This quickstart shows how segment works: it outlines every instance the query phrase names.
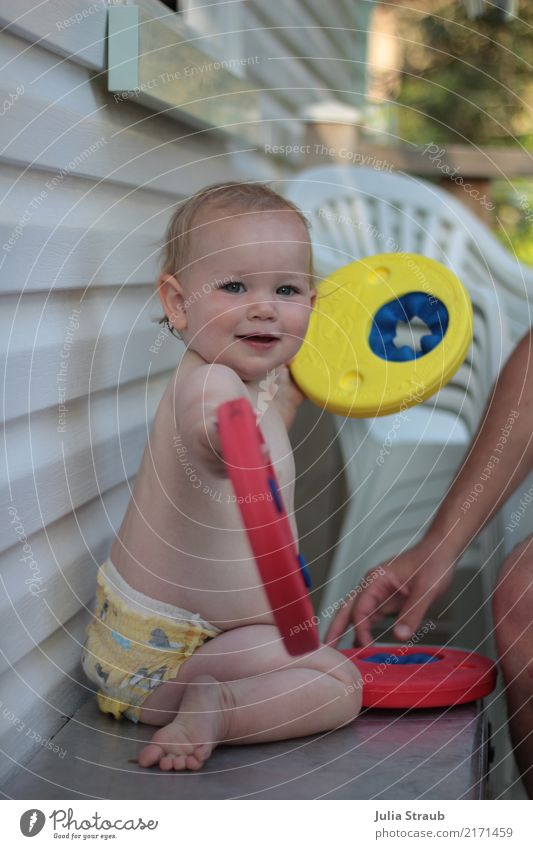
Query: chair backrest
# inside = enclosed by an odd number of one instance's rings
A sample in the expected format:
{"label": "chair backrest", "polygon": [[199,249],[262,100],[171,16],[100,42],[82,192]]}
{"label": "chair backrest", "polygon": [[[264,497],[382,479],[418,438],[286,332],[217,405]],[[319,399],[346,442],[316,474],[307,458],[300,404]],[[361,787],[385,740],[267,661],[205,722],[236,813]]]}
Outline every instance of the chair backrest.
{"label": "chair backrest", "polygon": [[287,184],[286,195],[303,209],[311,223],[317,275],[324,276],[339,267],[362,257],[377,253],[414,252],[433,258],[447,266],[460,278],[469,292],[474,306],[474,343],[462,366],[446,387],[426,403],[453,412],[464,420],[470,434],[475,432],[488,392],[511,347],[511,336],[519,337],[528,326],[529,303],[525,294],[520,294],[520,281],[533,292],[533,271],[512,260],[482,223],[448,193],[434,185],[410,176],[384,173],[365,168],[328,166],[303,172]]}
{"label": "chair backrest", "polygon": [[485,225],[461,203],[438,186],[410,175],[382,172],[362,167],[329,166],[306,170],[285,183],[285,193],[302,208],[312,223],[317,271],[322,275],[363,256],[398,251],[418,253],[440,261],[454,271],[467,287],[476,286],[493,292],[508,318],[511,340],[515,341],[531,326],[530,299],[533,294],[533,269],[526,267],[505,250]]}

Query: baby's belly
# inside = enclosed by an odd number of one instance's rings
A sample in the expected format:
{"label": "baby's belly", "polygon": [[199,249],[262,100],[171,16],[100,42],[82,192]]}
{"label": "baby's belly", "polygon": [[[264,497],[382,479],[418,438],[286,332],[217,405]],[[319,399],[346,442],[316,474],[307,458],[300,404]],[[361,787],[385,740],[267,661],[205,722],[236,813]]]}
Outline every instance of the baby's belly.
{"label": "baby's belly", "polygon": [[[223,630],[227,630],[246,625],[263,623],[274,623],[274,618],[254,560],[247,563],[213,561],[205,563],[200,567],[196,566],[191,570],[183,563],[178,570],[181,586],[179,592],[181,606],[195,613],[200,613],[202,617]],[[200,569],[202,574],[202,587],[197,587]]]}
{"label": "baby's belly", "polygon": [[[238,528],[234,525],[232,530],[226,529],[202,542],[193,537],[185,550],[194,551],[194,558],[184,557],[175,564],[176,574],[180,576],[180,593],[187,609],[201,613],[202,617],[224,630],[250,624],[274,623],[274,618],[248,538],[242,526]],[[290,522],[295,532],[294,521]],[[272,540],[273,548],[276,541]]]}
{"label": "baby's belly", "polygon": [[[137,492],[137,497],[131,504],[121,530],[122,545],[115,544],[110,555],[116,567],[129,584],[144,593],[195,613],[223,630],[251,624],[273,624],[274,619],[229,481],[215,481],[213,494],[195,490],[187,480],[162,503],[149,492]],[[292,511],[293,495],[291,486],[286,496],[292,529],[296,536],[296,527]]]}
{"label": "baby's belly", "polygon": [[[200,613],[202,617],[223,630],[251,624],[269,624],[275,621],[246,532],[243,526],[240,510],[236,503],[231,484],[228,480],[216,482],[217,498],[206,498],[205,493],[191,492],[187,518],[172,528],[177,557],[166,565],[179,581],[180,606],[192,611]],[[286,494],[292,531],[296,538],[296,526],[292,510],[293,499],[292,486]],[[268,510],[265,515],[269,522]],[[272,546],[277,545],[272,538]],[[197,520],[190,522],[192,516]]]}
{"label": "baby's belly", "polygon": [[216,524],[210,533],[182,525],[173,529],[163,542],[160,535],[151,533],[155,528],[138,533],[139,523],[133,523],[134,532],[124,539],[125,546],[112,546],[111,559],[123,578],[134,588],[153,598],[159,599],[195,613],[223,630],[251,624],[266,624],[274,622],[273,614],[245,533],[242,527],[224,528]]}

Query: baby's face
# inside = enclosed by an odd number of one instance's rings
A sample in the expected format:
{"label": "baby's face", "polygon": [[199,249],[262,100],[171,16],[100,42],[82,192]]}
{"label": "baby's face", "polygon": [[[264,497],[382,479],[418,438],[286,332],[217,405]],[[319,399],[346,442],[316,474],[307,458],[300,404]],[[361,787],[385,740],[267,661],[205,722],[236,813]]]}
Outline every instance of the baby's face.
{"label": "baby's face", "polygon": [[195,231],[192,235],[188,267],[180,277],[188,326],[182,334],[189,348],[195,351],[207,362],[217,362],[233,368],[245,382],[258,380],[275,367],[288,362],[298,351],[306,332],[315,295],[311,289],[310,272],[310,248],[307,230],[293,211],[236,212],[222,208],[211,208],[194,220]]}

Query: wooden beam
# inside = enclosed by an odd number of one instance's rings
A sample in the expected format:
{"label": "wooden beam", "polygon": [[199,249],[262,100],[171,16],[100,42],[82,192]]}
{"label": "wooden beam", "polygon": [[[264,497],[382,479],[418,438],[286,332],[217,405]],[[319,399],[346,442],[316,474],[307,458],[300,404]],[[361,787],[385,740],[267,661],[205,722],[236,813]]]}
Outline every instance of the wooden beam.
{"label": "wooden beam", "polygon": [[487,179],[500,179],[533,176],[533,155],[529,151],[513,148],[458,145],[442,145],[438,143],[429,143],[425,145],[399,146],[379,145],[362,142],[346,143],[346,125],[342,124],[325,126],[314,124],[305,144],[298,147],[299,165],[307,168],[329,163],[363,165],[381,170],[405,172],[422,176],[457,180],[470,178]]}

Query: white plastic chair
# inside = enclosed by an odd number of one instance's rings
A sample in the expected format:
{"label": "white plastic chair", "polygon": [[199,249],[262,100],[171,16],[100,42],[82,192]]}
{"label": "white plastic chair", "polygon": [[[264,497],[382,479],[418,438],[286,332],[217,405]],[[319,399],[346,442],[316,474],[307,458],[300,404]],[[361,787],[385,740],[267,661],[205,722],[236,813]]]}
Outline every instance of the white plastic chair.
{"label": "white plastic chair", "polygon": [[[324,276],[339,267],[367,255],[398,251],[419,253],[434,258],[451,268],[467,287],[474,305],[474,343],[464,363],[446,387],[418,408],[407,411],[399,427],[397,415],[371,420],[336,419],[349,497],[342,528],[322,600],[323,609],[341,598],[371,566],[415,542],[449,485],[474,434],[494,380],[511,346],[510,336],[519,337],[529,325],[526,287],[533,289],[533,272],[513,261],[484,226],[464,206],[438,187],[410,176],[382,173],[366,168],[329,166],[303,172],[288,185],[285,193],[301,207],[311,222],[317,275]],[[463,563],[486,562],[495,543],[494,528],[479,537]],[[377,463],[389,433],[393,432],[392,448],[381,466]],[[485,570],[483,584],[489,593],[494,577],[493,568]]]}
{"label": "white plastic chair", "polygon": [[[336,419],[349,496],[342,528],[321,603],[322,611],[343,597],[368,569],[412,544],[423,533],[426,522],[440,502],[475,431],[492,384],[509,351],[531,325],[530,296],[533,292],[533,270],[516,261],[466,207],[441,188],[412,176],[378,172],[363,168],[332,166],[307,170],[291,180],[286,192],[312,220],[316,270],[320,277],[347,263],[367,255],[397,251],[414,252],[437,259],[452,269],[470,292],[474,307],[474,342],[463,366],[440,393],[409,413],[408,427],[403,423],[380,475],[375,473],[376,459],[395,417],[370,421]],[[469,582],[482,572],[476,588],[481,598],[470,590],[454,603],[455,617],[449,633],[460,644],[463,624],[481,603],[484,617],[472,643],[480,650],[495,655],[491,634],[490,600],[498,567],[504,555],[502,516],[492,521],[465,553],[462,562]],[[495,772],[496,793],[512,785],[516,777],[505,728],[505,709],[502,697],[491,702],[490,714],[496,736],[499,765]],[[524,521],[512,543],[533,530],[533,521]],[[524,485],[525,492],[533,479],[532,475]],[[329,622],[321,622],[323,634]]]}

